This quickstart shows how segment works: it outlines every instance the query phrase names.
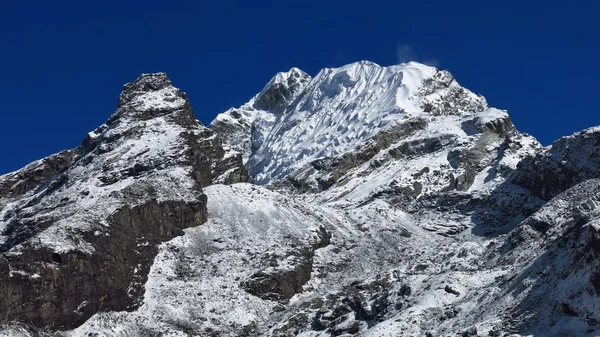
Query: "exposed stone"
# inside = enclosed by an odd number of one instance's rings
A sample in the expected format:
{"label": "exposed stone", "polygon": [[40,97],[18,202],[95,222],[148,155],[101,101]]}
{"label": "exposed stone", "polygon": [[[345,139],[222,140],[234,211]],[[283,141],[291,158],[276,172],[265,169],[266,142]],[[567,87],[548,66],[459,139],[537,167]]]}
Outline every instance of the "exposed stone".
{"label": "exposed stone", "polygon": [[[438,70],[433,77],[425,79],[419,93],[424,98],[421,102],[421,107],[423,111],[434,115],[459,115],[469,113],[482,111],[487,108],[487,102],[481,95],[477,99],[473,99],[466,90],[459,85],[448,71],[444,70]],[[443,97],[427,97],[439,91],[443,88],[444,92]]]}
{"label": "exposed stone", "polygon": [[76,150],[66,150],[28,165],[22,169],[0,177],[0,207],[2,198],[13,198],[18,197],[40,186],[70,166],[73,162],[77,152]]}
{"label": "exposed stone", "polygon": [[311,79],[309,75],[295,68],[286,73],[278,74],[265,88],[262,92],[256,99],[254,104],[255,108],[268,111],[279,112],[290,105],[291,101],[303,90],[305,86]]}
{"label": "exposed stone", "polygon": [[313,251],[298,251],[287,257],[286,266],[283,268],[271,268],[254,273],[250,279],[243,282],[240,286],[249,293],[264,299],[279,301],[287,301],[302,290],[303,285],[310,280],[313,264]]}
{"label": "exposed stone", "polygon": [[477,329],[474,327],[472,327],[462,333],[462,336],[464,337],[477,336]]}
{"label": "exposed stone", "polygon": [[74,328],[99,311],[133,310],[139,305],[144,292],[144,286],[150,266],[157,252],[157,244],[182,234],[183,229],[192,226],[196,226],[206,221],[206,196],[202,196],[196,203],[174,202],[159,203],[152,201],[132,208],[126,207],[120,210],[109,219],[110,225],[102,235],[95,235],[91,232],[76,233],[93,247],[93,252],[74,251],[62,253],[56,253],[47,248],[26,243],[19,249],[20,254],[6,254],[0,257],[0,270],[10,270],[19,272],[0,273],[0,312],[2,312],[2,322],[21,320],[38,327],[43,327],[51,330]]}
{"label": "exposed stone", "polygon": [[411,295],[412,291],[411,287],[407,284],[403,284],[398,292],[398,296],[405,297],[406,297]]}
{"label": "exposed stone", "polygon": [[446,285],[444,289],[445,292],[458,296],[460,295],[460,292],[456,290],[449,285]]}
{"label": "exposed stone", "polygon": [[[198,125],[199,121],[196,119],[190,104],[185,93],[174,87],[165,73],[156,73],[154,74],[143,74],[135,81],[125,85],[119,97],[117,110],[109,119],[105,125],[109,125],[120,118],[133,118],[140,121],[147,120],[161,116],[167,116],[179,125],[183,127],[190,127]],[[161,93],[162,99],[168,102],[182,102],[174,110],[173,107],[163,108],[141,108],[140,103],[136,98],[148,93]]]}
{"label": "exposed stone", "polygon": [[592,128],[561,139],[553,143],[551,148],[538,154],[534,157],[528,158],[519,163],[518,168],[513,177],[512,182],[528,189],[535,195],[545,200],[549,200],[571,187],[587,179],[600,178],[600,129]]}

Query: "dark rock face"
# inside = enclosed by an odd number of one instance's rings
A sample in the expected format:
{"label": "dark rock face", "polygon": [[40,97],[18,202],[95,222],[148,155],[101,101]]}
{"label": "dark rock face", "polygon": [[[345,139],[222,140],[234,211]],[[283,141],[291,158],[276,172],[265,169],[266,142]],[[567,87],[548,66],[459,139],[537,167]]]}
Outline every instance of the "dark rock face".
{"label": "dark rock face", "polygon": [[311,79],[309,75],[297,69],[293,69],[283,76],[288,77],[279,80],[276,76],[272,82],[273,83],[268,84],[261,94],[256,100],[254,105],[257,109],[269,111],[280,112],[290,104],[290,100],[293,100],[304,88],[304,87]]}
{"label": "dark rock face", "polygon": [[226,153],[222,146],[222,140],[218,137],[214,135],[214,131],[207,129],[203,129],[201,133],[197,134],[193,133],[183,133],[181,136],[185,139],[188,146],[187,155],[189,159],[188,163],[193,169],[192,173],[201,188],[210,185],[217,179],[219,183],[230,184],[240,182],[245,182],[249,180],[248,174],[243,164],[241,155],[226,157]]}
{"label": "dark rock face", "polygon": [[65,329],[77,327],[98,311],[110,311],[133,310],[140,304],[149,268],[157,252],[157,244],[182,234],[184,228],[199,225],[206,221],[206,196],[202,195],[196,203],[176,202],[159,203],[152,201],[132,208],[126,207],[120,210],[109,219],[110,226],[106,233],[83,233],[84,239],[93,245],[93,253],[88,254],[76,251],[64,253],[57,253],[47,248],[24,244],[18,255],[6,254],[0,257],[0,270],[7,271],[0,274],[0,310],[3,321],[23,321],[38,327],[50,329]]}
{"label": "dark rock face", "polygon": [[263,299],[286,302],[296,294],[301,292],[304,285],[310,280],[313,269],[315,250],[323,248],[327,246],[331,243],[331,234],[322,225],[317,231],[307,247],[297,249],[290,251],[289,255],[284,258],[285,261],[283,266],[272,267],[256,272],[250,279],[243,282],[240,286],[247,292]]}
{"label": "dark rock face", "polygon": [[267,300],[287,301],[296,294],[302,291],[302,286],[310,280],[313,264],[313,256],[308,252],[299,252],[290,257],[293,261],[292,267],[280,268],[274,268],[269,270],[256,272],[249,280],[244,282],[241,287],[251,294]]}
{"label": "dark rock face", "polygon": [[445,292],[458,296],[460,295],[460,292],[456,290],[452,287],[450,285],[446,285],[444,289]]}
{"label": "dark rock face", "polygon": [[72,164],[76,153],[74,150],[66,150],[59,153],[52,155],[37,162],[31,164],[20,170],[0,177],[0,198],[13,198],[18,197],[38,187],[51,178],[64,170]]}
{"label": "dark rock face", "polygon": [[550,149],[542,152],[536,156],[520,162],[512,180],[513,183],[524,187],[530,190],[532,194],[545,200],[549,200],[571,187],[585,180],[600,177],[600,133],[599,129],[589,129],[564,138],[555,142]]}

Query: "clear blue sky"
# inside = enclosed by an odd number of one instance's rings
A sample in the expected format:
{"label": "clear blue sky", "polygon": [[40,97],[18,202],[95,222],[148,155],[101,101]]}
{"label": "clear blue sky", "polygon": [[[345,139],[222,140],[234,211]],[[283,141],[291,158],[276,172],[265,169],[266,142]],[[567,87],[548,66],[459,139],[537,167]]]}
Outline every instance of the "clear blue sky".
{"label": "clear blue sky", "polygon": [[390,66],[408,57],[423,62],[436,63],[438,67],[450,70],[460,83],[477,93],[483,94],[493,106],[508,110],[518,129],[536,136],[544,145],[559,137],[600,123],[599,67],[600,53],[600,2],[591,0],[558,2],[526,1],[327,1],[152,1],[0,1],[0,59],[2,66],[0,85],[0,174],[16,169],[31,161],[79,144],[86,133],[104,122],[113,111],[123,84],[133,80],[141,73],[166,71],[175,84],[188,93],[198,118],[207,125],[217,113],[246,102],[277,72],[296,66],[314,75],[320,68],[337,66],[363,59]]}

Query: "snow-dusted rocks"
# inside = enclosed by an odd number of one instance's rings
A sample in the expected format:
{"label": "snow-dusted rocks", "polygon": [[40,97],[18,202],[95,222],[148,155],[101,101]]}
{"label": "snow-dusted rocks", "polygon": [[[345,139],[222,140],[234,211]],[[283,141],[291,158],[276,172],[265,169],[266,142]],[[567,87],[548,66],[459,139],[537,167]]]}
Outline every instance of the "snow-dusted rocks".
{"label": "snow-dusted rocks", "polygon": [[[404,260],[402,251],[412,256],[428,239],[429,233],[417,227],[405,213],[378,202],[346,212],[316,205],[308,205],[262,187],[249,184],[238,184],[229,186],[215,185],[205,189],[208,199],[208,223],[186,230],[187,234],[162,246],[149,278],[144,305],[136,312],[98,315],[73,332],[72,336],[84,336],[91,331],[106,334],[124,331],[132,335],[162,333],[175,336],[184,334],[232,336],[297,335],[303,332],[310,336],[312,320],[322,320],[315,334],[347,330],[346,326],[356,325],[362,328],[394,311],[395,301],[407,297],[394,295],[407,281],[402,270],[418,269],[416,260]],[[370,296],[384,290],[389,293],[389,300],[382,300],[377,313],[370,310]],[[335,308],[342,306],[351,289],[356,299],[364,302],[347,311]],[[438,237],[439,241],[450,242],[446,238]],[[392,268],[398,268],[395,274],[390,275]],[[355,311],[361,315],[355,320]],[[376,241],[378,249],[373,250]]]}
{"label": "snow-dusted rocks", "polygon": [[99,311],[132,309],[136,307],[143,295],[146,276],[156,253],[156,245],[182,233],[183,228],[206,222],[206,199],[200,188],[211,184],[214,177],[228,173],[224,180],[236,175],[243,176],[245,171],[241,165],[241,158],[226,160],[218,138],[196,120],[184,94],[172,86],[165,74],[142,75],[137,81],[124,86],[117,110],[106,123],[88,135],[77,149],[65,151],[29,165],[22,170],[0,177],[1,195],[0,228],[0,310],[3,321],[18,320],[40,327],[59,329],[75,327]]}
{"label": "snow-dusted rocks", "polygon": [[19,170],[0,177],[0,206],[3,206],[3,202],[7,201],[8,199],[20,196],[30,191],[71,165],[75,154],[74,151],[66,150],[47,157],[41,160],[34,162]]}
{"label": "snow-dusted rocks", "polygon": [[112,120],[119,119],[148,120],[158,116],[170,115],[172,119],[182,126],[193,125],[197,123],[185,94],[181,91],[173,86],[165,73],[157,73],[155,74],[144,74],[134,82],[127,84],[120,95],[117,110],[108,122],[110,124]]}
{"label": "snow-dusted rocks", "polygon": [[600,127],[594,127],[560,139],[553,143],[551,147],[539,152],[535,157],[531,157],[519,164],[517,175],[513,178],[513,182],[529,189],[535,195],[545,200],[549,200],[574,185],[583,181],[600,176]]}
{"label": "snow-dusted rocks", "polygon": [[278,74],[245,105],[220,113],[207,129],[197,122],[183,93],[172,86],[165,74],[149,74],[126,86],[116,111],[107,123],[88,135],[81,147],[49,157],[0,178],[0,311],[4,324],[0,333],[34,335],[39,332],[59,336],[307,336],[600,336],[600,227],[597,213],[600,173],[598,128],[592,128],[564,138],[544,149],[532,136],[518,132],[506,111],[489,107],[484,98],[460,86],[450,73],[413,62],[387,67],[364,61],[320,72],[313,78],[296,68]]}

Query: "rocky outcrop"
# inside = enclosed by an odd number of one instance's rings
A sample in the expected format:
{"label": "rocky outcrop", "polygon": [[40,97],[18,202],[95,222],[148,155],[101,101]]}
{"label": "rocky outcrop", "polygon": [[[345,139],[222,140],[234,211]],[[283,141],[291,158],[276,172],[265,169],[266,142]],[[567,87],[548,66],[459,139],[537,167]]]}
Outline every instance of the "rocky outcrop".
{"label": "rocky outcrop", "polygon": [[275,265],[263,270],[258,271],[251,276],[249,280],[244,281],[241,286],[244,290],[251,294],[267,300],[280,301],[285,303],[295,295],[301,292],[304,285],[310,280],[313,269],[315,250],[327,247],[331,242],[331,234],[322,225],[316,232],[313,239],[308,246],[290,251],[285,257],[278,259],[277,258],[271,259],[271,264]]}
{"label": "rocky outcrop", "polygon": [[291,70],[285,73],[279,73],[269,82],[258,96],[254,99],[254,107],[259,110],[272,111],[279,113],[288,107],[293,101],[304,89],[307,84],[311,79],[309,75],[302,71],[296,68],[292,68]]}
{"label": "rocky outcrop", "polygon": [[551,147],[541,152],[534,157],[528,158],[520,163],[511,182],[530,190],[532,194],[545,200],[549,200],[571,187],[588,179],[600,177],[600,128],[591,128],[556,141]]}
{"label": "rocky outcrop", "polygon": [[1,204],[1,199],[9,199],[18,197],[41,186],[44,183],[70,166],[73,162],[77,152],[76,150],[66,150],[32,163],[20,170],[0,177],[0,206]]}
{"label": "rocky outcrop", "polygon": [[[439,116],[442,115],[461,115],[484,111],[488,106],[484,97],[480,96],[473,98],[473,94],[459,85],[451,74],[447,70],[436,71],[432,77],[424,79],[423,84],[419,91],[419,95],[425,98],[419,103],[424,112]],[[432,95],[437,93],[439,95]]]}
{"label": "rocky outcrop", "polygon": [[295,252],[285,258],[285,266],[270,268],[264,271],[257,272],[250,277],[250,279],[242,283],[241,287],[249,293],[266,300],[283,301],[287,301],[302,290],[303,285],[309,281],[311,276],[313,265],[313,257],[311,252],[302,251]]}
{"label": "rocky outcrop", "polygon": [[509,117],[500,115],[493,118],[486,118],[482,116],[477,116],[462,123],[462,127],[468,132],[477,132],[481,135],[467,148],[462,150],[450,152],[448,159],[452,166],[455,168],[461,169],[464,173],[456,177],[453,176],[448,188],[450,190],[468,190],[472,185],[477,175],[495,162],[501,160],[504,154],[503,152],[508,148],[512,138],[518,138],[519,135]]}
{"label": "rocky outcrop", "polygon": [[343,292],[330,296],[313,317],[312,324],[312,328],[317,331],[326,331],[333,336],[339,336],[345,334],[355,334],[359,332],[363,326],[369,327],[378,324],[390,310],[394,310],[393,296],[389,291],[391,286],[386,278],[378,281],[364,284],[358,282],[354,282],[347,287]]}
{"label": "rocky outcrop", "polygon": [[240,182],[247,182],[249,179],[247,171],[243,163],[241,154],[232,154],[225,151],[223,147],[223,141],[210,129],[206,128],[200,133],[185,132],[181,135],[185,140],[188,146],[186,158],[191,158],[187,164],[192,165],[194,178],[202,188],[215,183],[230,184]]}
{"label": "rocky outcrop", "polygon": [[156,73],[154,74],[145,74],[141,76],[135,81],[125,85],[119,97],[118,102],[117,110],[109,119],[105,125],[109,125],[116,121],[126,118],[134,119],[138,121],[143,121],[163,116],[167,116],[174,122],[184,128],[197,126],[199,123],[194,114],[186,94],[182,91],[174,87],[165,73]]}

